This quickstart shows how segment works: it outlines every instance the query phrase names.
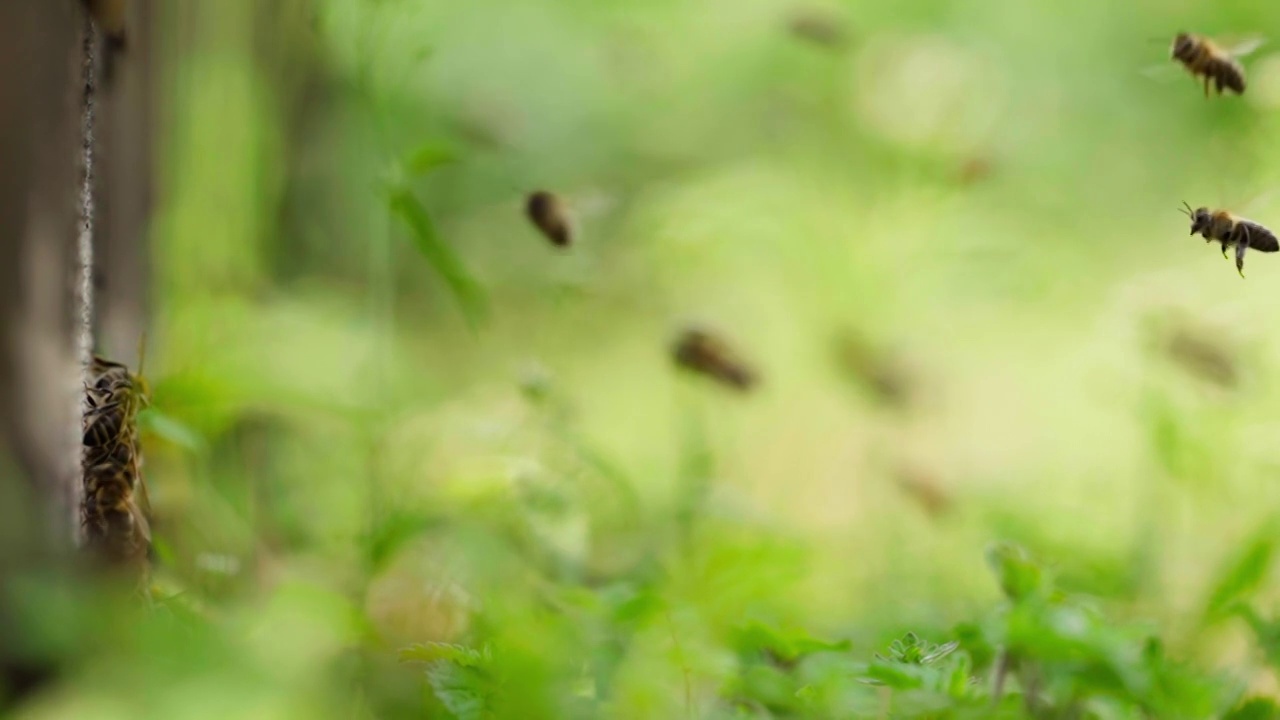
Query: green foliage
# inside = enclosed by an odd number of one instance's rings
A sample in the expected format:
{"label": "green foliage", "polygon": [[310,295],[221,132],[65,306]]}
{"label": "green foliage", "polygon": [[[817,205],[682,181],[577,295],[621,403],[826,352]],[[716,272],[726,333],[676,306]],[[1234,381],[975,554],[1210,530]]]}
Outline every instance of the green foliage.
{"label": "green foliage", "polygon": [[[875,717],[886,706],[899,718],[1027,717],[1032,718],[1083,717],[1099,718],[1210,717],[1228,711],[1240,698],[1239,687],[1208,671],[1170,657],[1160,640],[1143,627],[1110,620],[1087,599],[1054,589],[1039,564],[1019,547],[1004,542],[992,550],[997,580],[1018,590],[975,622],[958,627],[952,640],[936,642],[911,631],[869,655],[848,640],[821,640],[798,628],[754,620],[735,626],[726,637],[736,669],[722,679],[716,703],[727,717],[733,711],[752,717]],[[595,690],[582,698],[583,708],[605,708],[622,659],[648,628],[669,626],[672,605],[653,589],[613,586],[595,590],[581,588],[573,605],[592,619],[597,646],[586,653]],[[409,647],[401,652],[402,661],[427,663],[427,681],[436,699],[456,717],[480,717],[502,699],[503,688],[494,675],[494,656],[487,641],[483,648],[437,643]],[[1231,710],[1231,717],[1265,717],[1270,704],[1256,699]]]}
{"label": "green foliage", "polygon": [[407,156],[403,163],[403,171],[407,179],[416,180],[438,168],[458,160],[458,155],[456,151],[438,142],[432,142],[421,145]]}
{"label": "green foliage", "polygon": [[429,643],[404,649],[400,653],[400,661],[425,663],[427,680],[435,697],[447,712],[460,720],[476,720],[493,716],[491,702],[499,687],[493,675],[492,655],[488,647],[478,650],[465,646],[443,643]]}
{"label": "green foliage", "polygon": [[485,294],[456,253],[438,234],[434,223],[422,203],[406,188],[394,188],[389,191],[387,201],[391,213],[403,222],[409,231],[415,247],[445,281],[464,312],[466,317],[473,325],[483,321],[488,312]]}
{"label": "green foliage", "polygon": [[1236,605],[1261,586],[1270,572],[1275,554],[1277,538],[1277,525],[1269,519],[1255,534],[1253,538],[1239,550],[1237,555],[1229,564],[1213,588],[1206,607],[1206,617],[1211,620],[1220,619],[1234,609]]}
{"label": "green foliage", "polygon": [[1223,720],[1273,720],[1280,717],[1280,706],[1276,705],[1275,701],[1267,698],[1253,698],[1246,701],[1223,716]]}

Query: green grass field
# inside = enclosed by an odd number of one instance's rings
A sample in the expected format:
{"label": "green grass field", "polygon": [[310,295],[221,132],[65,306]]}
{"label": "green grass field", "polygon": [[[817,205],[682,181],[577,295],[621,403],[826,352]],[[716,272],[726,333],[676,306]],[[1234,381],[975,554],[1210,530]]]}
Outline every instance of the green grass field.
{"label": "green grass field", "polygon": [[[1226,207],[1280,230],[1280,46],[1245,57],[1249,91],[1210,99],[1168,57],[1168,40],[1181,29],[1221,36],[1280,33],[1280,8],[1249,2],[844,2],[608,0],[298,0],[255,14],[234,4],[201,4],[193,42],[171,71],[161,206],[151,234],[155,304],[146,361],[156,400],[144,440],[156,539],[155,608],[141,612],[91,591],[23,578],[5,588],[25,611],[31,654],[70,659],[62,680],[13,712],[19,718],[1279,718],[1280,620],[1274,619],[1280,432],[1280,258],[1251,252],[1242,279],[1216,246],[1192,236],[1178,205]],[[716,327],[760,376],[745,394],[676,367],[670,346],[686,322]],[[537,188],[561,194],[578,224],[574,245],[557,250],[524,217],[524,196]],[[872,370],[852,365],[838,351],[845,336],[863,337]],[[868,374],[900,372],[903,401]],[[794,31],[802,10],[831,35]]]}

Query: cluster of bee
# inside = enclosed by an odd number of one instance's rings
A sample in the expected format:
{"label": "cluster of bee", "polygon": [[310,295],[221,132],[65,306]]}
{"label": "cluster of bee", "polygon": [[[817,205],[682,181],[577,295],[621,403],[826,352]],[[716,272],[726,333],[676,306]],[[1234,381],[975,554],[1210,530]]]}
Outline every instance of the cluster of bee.
{"label": "cluster of bee", "polygon": [[149,390],[141,375],[132,372],[124,365],[106,360],[95,355],[89,366],[82,426],[83,432],[82,471],[84,495],[81,511],[81,519],[86,549],[98,556],[107,566],[131,570],[145,577],[151,540],[149,523],[145,511],[146,491],[141,471],[142,459],[137,423],[138,412],[149,404]]}
{"label": "cluster of bee", "polygon": [[[1255,38],[1232,48],[1225,48],[1206,37],[1182,31],[1176,35],[1170,49],[1171,59],[1179,63],[1198,81],[1203,81],[1204,95],[1209,97],[1211,85],[1220,96],[1227,89],[1239,95],[1244,94],[1247,84],[1243,67],[1239,59],[1259,47],[1263,40]],[[1186,202],[1181,210],[1191,221],[1190,235],[1200,234],[1207,242],[1219,242],[1225,258],[1229,247],[1234,246],[1237,269],[1242,278],[1245,253],[1249,249],[1267,253],[1280,251],[1280,243],[1273,232],[1261,224],[1220,208],[1200,207],[1193,209]]]}

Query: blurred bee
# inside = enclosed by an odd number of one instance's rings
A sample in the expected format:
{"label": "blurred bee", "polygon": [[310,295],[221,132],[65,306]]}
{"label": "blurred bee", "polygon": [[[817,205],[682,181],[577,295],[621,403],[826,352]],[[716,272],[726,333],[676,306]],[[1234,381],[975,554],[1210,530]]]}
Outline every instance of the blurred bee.
{"label": "blurred bee", "polygon": [[1238,385],[1240,378],[1240,371],[1234,354],[1210,338],[1187,327],[1177,327],[1166,340],[1165,347],[1168,356],[1190,373],[1224,388],[1231,388]]}
{"label": "blurred bee", "polygon": [[736,356],[725,341],[704,329],[691,327],[682,331],[673,348],[673,358],[678,367],[704,375],[740,391],[747,391],[753,388],[758,381],[755,372]]}
{"label": "blurred bee", "polygon": [[526,216],[552,244],[562,248],[571,245],[573,234],[567,210],[560,198],[548,191],[535,191],[526,198]]}
{"label": "blurred bee", "polygon": [[895,480],[899,490],[921,507],[930,518],[937,519],[948,513],[953,507],[953,499],[943,488],[933,474],[918,468],[904,465],[897,468],[895,472]]}
{"label": "blurred bee", "polygon": [[984,156],[976,155],[962,161],[956,173],[956,178],[959,184],[967,186],[980,182],[990,177],[994,170],[992,161]]}
{"label": "blurred bee", "polygon": [[122,465],[116,462],[106,462],[90,468],[85,477],[85,494],[82,520],[88,535],[90,546],[111,560],[125,563],[145,561],[151,545],[150,525],[134,491],[140,479],[139,469],[132,463]]}
{"label": "blurred bee", "polygon": [[1227,246],[1234,245],[1236,249],[1236,265],[1239,273],[1243,279],[1243,263],[1246,250],[1252,248],[1261,252],[1270,253],[1280,251],[1280,242],[1272,231],[1257,222],[1236,216],[1226,210],[1201,207],[1193,210],[1184,200],[1184,208],[1178,209],[1191,219],[1190,235],[1199,233],[1207,242],[1216,241],[1220,243],[1224,258],[1227,257]]}
{"label": "blurred bee", "polygon": [[911,403],[917,381],[902,359],[880,349],[858,334],[846,332],[838,337],[836,343],[836,360],[841,369],[845,371],[849,378],[867,387],[883,405],[903,409]]}
{"label": "blurred bee", "polygon": [[1238,94],[1243,94],[1247,86],[1243,68],[1238,59],[1261,46],[1264,40],[1255,38],[1229,49],[1221,47],[1206,37],[1181,31],[1175,36],[1170,49],[1171,59],[1177,61],[1196,78],[1203,78],[1205,96],[1209,97],[1210,83],[1213,83],[1219,96],[1226,88]]}
{"label": "blurred bee", "polygon": [[797,9],[792,13],[787,23],[789,32],[797,38],[826,48],[837,49],[845,47],[849,40],[847,29],[841,18],[830,12],[825,12],[815,8]]}

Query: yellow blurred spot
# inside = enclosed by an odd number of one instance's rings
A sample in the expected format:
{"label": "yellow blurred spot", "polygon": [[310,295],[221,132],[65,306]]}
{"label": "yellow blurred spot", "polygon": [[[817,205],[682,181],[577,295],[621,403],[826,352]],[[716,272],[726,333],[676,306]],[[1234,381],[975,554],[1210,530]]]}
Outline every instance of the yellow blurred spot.
{"label": "yellow blurred spot", "polygon": [[919,147],[931,145],[944,150],[963,150],[972,147],[988,133],[999,116],[1003,99],[1003,85],[1000,69],[972,51],[940,36],[919,36],[906,38],[880,39],[870,42],[856,57],[854,72],[854,107],[860,121],[871,130],[896,143]]}
{"label": "yellow blurred spot", "polygon": [[1254,104],[1261,107],[1272,108],[1280,107],[1280,53],[1274,53],[1260,59],[1249,68],[1248,87],[1245,96]]}

